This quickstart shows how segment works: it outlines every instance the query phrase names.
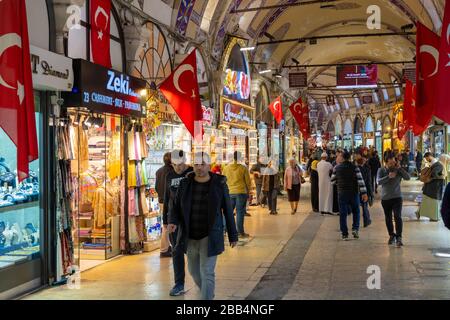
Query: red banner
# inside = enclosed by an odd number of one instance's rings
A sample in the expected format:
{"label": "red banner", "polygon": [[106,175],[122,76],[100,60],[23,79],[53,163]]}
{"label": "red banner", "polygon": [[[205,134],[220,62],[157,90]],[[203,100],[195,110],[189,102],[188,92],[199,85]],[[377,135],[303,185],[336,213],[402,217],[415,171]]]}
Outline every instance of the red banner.
{"label": "red banner", "polygon": [[445,10],[442,31],[440,48],[439,71],[439,81],[436,110],[435,115],[439,118],[447,123],[450,123],[450,52],[450,1],[446,1],[446,5]]}
{"label": "red banner", "polygon": [[436,34],[420,23],[417,23],[417,46],[416,51],[417,68],[416,81],[417,85],[416,114],[415,122],[417,133],[421,134],[425,131],[430,123],[436,108],[436,96],[438,85],[438,73],[439,55],[440,39]]}
{"label": "red banner", "polygon": [[[405,130],[405,134],[408,130],[412,130],[416,134],[417,131],[421,131],[418,129],[416,129],[415,122],[416,87],[410,80],[406,80],[405,96],[404,103],[403,118]],[[401,134],[399,129],[399,137],[401,140]]]}
{"label": "red banner", "polygon": [[25,0],[4,0],[0,2],[0,10],[2,17],[0,20],[0,125],[16,146],[17,148],[17,167],[19,182],[28,177],[29,171],[29,162],[36,160],[38,157],[38,152],[34,105],[34,101],[27,22]]}
{"label": "red banner", "polygon": [[110,41],[111,10],[111,0],[91,0],[90,3],[91,45],[92,59],[94,63],[101,65],[107,68],[111,68]]}
{"label": "red banner", "polygon": [[193,137],[195,137],[195,121],[202,121],[203,117],[203,111],[200,98],[197,76],[196,50],[193,50],[192,52],[173,72],[160,86],[160,90],[169,102],[184,124]]}
{"label": "red banner", "polygon": [[309,108],[307,104],[303,103],[302,98],[300,97],[297,102],[296,102],[289,107],[290,110],[293,116],[297,122],[304,138],[306,140],[310,138],[310,131],[309,112]]}
{"label": "red banner", "polygon": [[279,97],[273,101],[269,106],[269,108],[273,115],[277,123],[280,124],[280,123],[283,118],[282,106],[281,97]]}

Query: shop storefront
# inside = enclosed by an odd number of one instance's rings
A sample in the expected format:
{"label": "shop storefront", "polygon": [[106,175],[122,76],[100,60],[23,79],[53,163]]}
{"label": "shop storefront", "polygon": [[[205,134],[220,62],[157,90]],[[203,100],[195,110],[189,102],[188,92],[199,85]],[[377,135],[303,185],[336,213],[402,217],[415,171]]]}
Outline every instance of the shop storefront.
{"label": "shop storefront", "polygon": [[364,137],[365,147],[369,148],[371,147],[375,147],[375,129],[373,119],[370,115],[366,118],[364,128]]}
{"label": "shop storefront", "polygon": [[38,159],[29,164],[30,173],[28,178],[19,183],[17,176],[17,147],[0,127],[0,299],[8,299],[22,294],[54,281],[55,277],[57,247],[56,243],[58,236],[55,228],[54,203],[54,178],[52,174],[53,134],[51,115],[56,104],[58,92],[71,90],[73,85],[73,73],[71,60],[50,51],[54,49],[54,42],[50,32],[54,26],[50,8],[44,0],[26,1],[27,9],[31,67],[34,95],[35,116],[39,154]]}
{"label": "shop storefront", "polygon": [[390,116],[386,116],[383,121],[383,126],[382,130],[383,134],[382,139],[382,145],[383,147],[382,154],[388,150],[393,151],[392,136],[392,132],[391,121],[389,117]]}
{"label": "shop storefront", "polygon": [[380,157],[382,157],[383,151],[383,145],[382,141],[383,131],[381,119],[376,121],[375,134],[375,147]]}
{"label": "shop storefront", "polygon": [[339,114],[335,121],[335,130],[333,138],[335,147],[335,149],[341,148],[343,147],[342,132],[342,119]]}
{"label": "shop storefront", "polygon": [[350,119],[347,119],[345,122],[344,127],[343,146],[344,149],[349,150],[353,147],[353,134],[352,124]]}
{"label": "shop storefront", "polygon": [[[256,124],[255,119],[256,115],[255,108],[250,105],[250,70],[248,62],[249,60],[247,53],[239,50],[246,45],[242,39],[232,38],[226,48],[222,65],[222,70],[224,74],[223,92],[220,98],[219,123],[219,128],[223,130],[224,142],[224,162],[231,162],[233,151],[240,151],[244,160],[250,158],[250,149],[248,137],[248,131],[255,130]],[[251,156],[254,160],[254,155]]]}
{"label": "shop storefront", "polygon": [[427,139],[424,140],[429,144],[427,149],[431,152],[434,153],[437,158],[441,155],[448,153],[447,142],[446,138],[448,133],[448,125],[435,125],[431,127],[426,131]]}
{"label": "shop storefront", "polygon": [[[71,93],[64,94],[64,108],[59,121],[62,125],[57,128],[58,154],[58,163],[57,172],[59,191],[57,200],[65,206],[60,210],[63,217],[73,216],[72,235],[74,261],[66,261],[69,255],[63,255],[63,275],[72,262],[83,270],[96,264],[91,261],[101,262],[134,249],[146,240],[144,221],[151,211],[145,196],[148,181],[144,159],[148,157],[148,150],[141,120],[144,110],[144,100],[141,94],[146,85],[145,81],[127,75],[83,60],[74,60],[75,85]],[[72,190],[76,197],[67,198],[67,189]],[[72,247],[67,243],[62,243],[63,249]]]}
{"label": "shop storefront", "polygon": [[362,120],[360,116],[356,116],[354,122],[354,129],[353,134],[354,132],[353,141],[353,146],[355,149],[359,147],[363,146],[363,124]]}

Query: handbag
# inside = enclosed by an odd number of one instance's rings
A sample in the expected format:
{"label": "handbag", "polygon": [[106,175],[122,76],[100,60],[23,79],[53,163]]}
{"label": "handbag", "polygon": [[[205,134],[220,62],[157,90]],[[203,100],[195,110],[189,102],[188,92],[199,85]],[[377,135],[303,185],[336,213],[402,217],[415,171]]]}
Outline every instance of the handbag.
{"label": "handbag", "polygon": [[431,176],[432,172],[432,168],[431,167],[427,167],[423,169],[422,168],[420,175],[419,180],[425,184],[431,182],[432,180]]}
{"label": "handbag", "polygon": [[305,178],[303,176],[299,177],[301,178],[301,182],[300,180],[301,184],[305,184],[306,182]]}

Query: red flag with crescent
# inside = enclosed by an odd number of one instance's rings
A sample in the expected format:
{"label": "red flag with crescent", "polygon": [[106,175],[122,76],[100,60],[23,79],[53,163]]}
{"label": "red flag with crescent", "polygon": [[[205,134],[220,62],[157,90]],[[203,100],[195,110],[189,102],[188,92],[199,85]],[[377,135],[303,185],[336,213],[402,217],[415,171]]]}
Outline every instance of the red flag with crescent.
{"label": "red flag with crescent", "polygon": [[438,90],[436,110],[435,115],[446,123],[450,123],[450,89],[449,91],[450,83],[450,1],[446,1],[442,31],[440,48],[439,75]]}
{"label": "red flag with crescent", "polygon": [[283,118],[282,105],[281,97],[277,97],[269,106],[269,108],[272,113],[273,114],[276,121],[279,125]]}
{"label": "red flag with crescent", "polygon": [[91,0],[90,4],[91,44],[92,59],[94,63],[101,65],[107,68],[111,68],[110,42],[111,8],[111,0]]}
{"label": "red flag with crescent", "polygon": [[195,137],[195,122],[197,121],[201,122],[203,119],[203,110],[201,104],[197,75],[196,49],[172,72],[172,73],[160,86],[160,90],[171,105],[193,137]]}
{"label": "red flag with crescent", "polygon": [[[403,111],[403,115],[404,135],[408,130],[412,130],[415,133],[420,130],[420,128],[416,128],[415,123],[416,91],[416,86],[410,80],[406,80],[405,94]],[[401,139],[403,135],[399,131],[399,138]]]}
{"label": "red flag with crescent", "polygon": [[0,20],[0,126],[10,138],[17,148],[17,169],[19,182],[28,177],[29,171],[29,162],[36,160],[38,157],[38,150],[35,117],[34,101],[27,22],[27,18],[25,0],[2,0],[0,3],[0,10],[2,17]]}
{"label": "red flag with crescent", "polygon": [[436,104],[438,83],[439,56],[440,38],[433,32],[421,23],[417,23],[416,73],[417,94],[416,101],[416,114],[415,121],[416,133],[421,134],[426,130],[431,121],[436,108]]}
{"label": "red flag with crescent", "polygon": [[309,112],[309,108],[307,104],[303,103],[301,96],[296,102],[292,104],[289,108],[294,118],[297,122],[304,138],[306,140],[310,138],[310,129]]}

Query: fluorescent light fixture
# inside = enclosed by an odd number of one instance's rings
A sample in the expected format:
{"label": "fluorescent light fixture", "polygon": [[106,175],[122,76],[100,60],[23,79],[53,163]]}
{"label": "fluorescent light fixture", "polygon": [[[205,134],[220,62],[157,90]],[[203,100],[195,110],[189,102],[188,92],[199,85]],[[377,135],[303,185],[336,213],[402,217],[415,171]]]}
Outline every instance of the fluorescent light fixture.
{"label": "fluorescent light fixture", "polygon": [[338,86],[335,88],[340,89],[371,89],[378,88],[378,85],[358,85],[354,86],[350,85],[351,86]]}
{"label": "fluorescent light fixture", "polygon": [[239,50],[242,51],[251,51],[255,50],[255,47],[253,46],[251,47],[243,47]]}
{"label": "fluorescent light fixture", "polygon": [[272,72],[272,70],[270,69],[265,70],[259,71],[259,74],[263,74]]}
{"label": "fluorescent light fixture", "polygon": [[443,253],[439,252],[435,254],[435,256],[445,258],[450,258],[450,253]]}

